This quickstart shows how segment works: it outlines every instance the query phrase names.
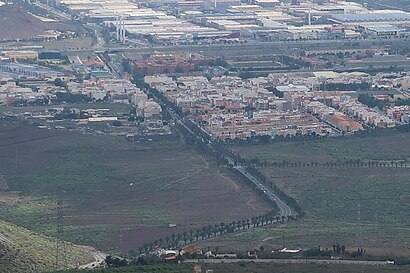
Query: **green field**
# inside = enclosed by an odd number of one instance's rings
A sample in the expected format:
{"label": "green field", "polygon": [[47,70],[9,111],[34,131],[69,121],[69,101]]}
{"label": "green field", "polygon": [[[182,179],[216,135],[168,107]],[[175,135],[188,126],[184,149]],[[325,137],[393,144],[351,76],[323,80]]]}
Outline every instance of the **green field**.
{"label": "green field", "polygon": [[[8,191],[0,192],[0,212],[1,218],[41,233],[54,236],[57,222],[57,203],[61,200],[63,233],[65,239],[74,242],[119,251],[125,251],[166,236],[200,228],[205,225],[232,221],[266,213],[271,210],[270,206],[258,198],[248,187],[237,182],[225,168],[220,168],[188,147],[175,140],[156,142],[139,142],[131,143],[120,137],[92,136],[62,131],[44,130],[25,125],[0,122],[0,173],[3,177],[3,189],[8,187]],[[168,224],[177,224],[169,229]]]}
{"label": "green field", "polygon": [[[286,247],[307,248],[318,246],[328,247],[335,243],[343,244],[354,249],[361,245],[376,255],[410,256],[410,220],[408,212],[410,208],[410,168],[396,168],[326,167],[273,167],[258,169],[271,181],[292,196],[296,198],[306,213],[305,217],[299,221],[288,223],[284,225],[257,229],[227,236],[219,240],[211,240],[198,243],[199,247],[217,247],[229,250],[240,249],[250,249],[261,246],[274,249],[283,247],[283,236]],[[232,149],[248,158],[270,161],[288,160],[294,162],[306,162],[317,161],[322,162],[351,159],[372,160],[406,160],[410,154],[410,134],[395,134],[390,136],[378,137],[316,140],[309,142],[282,142],[265,145],[236,146]]]}

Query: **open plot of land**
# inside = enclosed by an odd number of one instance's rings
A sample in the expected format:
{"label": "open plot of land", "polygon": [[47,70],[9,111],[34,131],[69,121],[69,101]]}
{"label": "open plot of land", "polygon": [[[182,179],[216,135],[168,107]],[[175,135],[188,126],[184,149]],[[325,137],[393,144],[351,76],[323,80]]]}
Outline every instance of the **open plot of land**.
{"label": "open plot of land", "polygon": [[[408,212],[410,208],[410,172],[408,168],[391,168],[325,167],[285,167],[283,168],[263,168],[259,169],[270,181],[297,199],[307,214],[301,221],[287,223],[286,225],[269,227],[247,231],[216,240],[203,241],[198,246],[205,247],[226,246],[230,249],[250,249],[261,246],[276,248],[282,248],[284,235],[286,247],[307,248],[318,246],[330,247],[336,242],[354,248],[360,246],[371,249],[374,253],[388,255],[394,252],[396,256],[405,255],[410,258],[410,233]],[[395,134],[390,136],[362,138],[329,139],[300,143],[276,143],[267,145],[240,147],[234,147],[235,151],[252,158],[277,161],[288,160],[296,162],[301,161],[324,161],[353,158],[375,160],[403,160],[409,156],[409,134]]]}
{"label": "open plot of land", "polygon": [[[171,141],[140,143],[129,143],[119,137],[98,136],[96,137],[66,132],[38,129],[25,125],[0,122],[0,170],[11,192],[0,193],[0,210],[2,218],[43,233],[53,235],[57,219],[57,205],[59,198],[62,202],[64,234],[66,240],[107,248],[119,247],[119,234],[123,235],[122,251],[163,237],[211,224],[241,219],[265,213],[271,210],[268,204],[259,200],[257,196],[247,187],[235,181],[225,169],[216,166],[190,149],[176,141]],[[168,224],[176,224],[177,228],[167,228]],[[12,192],[17,192],[14,198],[9,196]]]}
{"label": "open plot of land", "polygon": [[247,158],[254,159],[258,159],[261,161],[281,161],[285,160],[295,162],[310,162],[314,161],[323,162],[341,160],[359,159],[366,160],[410,160],[410,134],[406,133],[394,134],[388,136],[374,137],[365,137],[361,138],[355,137],[335,138],[331,138],[302,142],[276,142],[266,145],[239,145],[231,147],[234,151]]}
{"label": "open plot of land", "polygon": [[298,200],[308,213],[321,218],[333,221],[352,222],[357,222],[358,212],[362,222],[394,225],[405,226],[410,224],[408,213],[410,206],[410,171],[406,168],[299,168],[269,168],[262,170],[275,184],[284,189]]}
{"label": "open plot of land", "polygon": [[[409,240],[408,230],[406,235],[406,228],[392,228],[388,225],[362,224],[359,230],[357,223],[348,223],[328,221],[305,217],[303,221],[291,222],[285,224],[253,229],[224,236],[218,239],[211,239],[195,243],[195,245],[203,249],[217,250],[224,252],[235,252],[239,249],[244,250],[258,249],[262,247],[269,250],[278,250],[284,247],[296,249],[307,249],[319,246],[331,249],[333,244],[338,243],[347,247],[347,251],[354,252],[361,243],[361,238],[368,254],[380,257],[383,256],[387,259],[393,257],[410,257],[410,249],[403,246],[400,240],[404,241]],[[393,233],[398,231],[398,235]]]}
{"label": "open plot of land", "polygon": [[44,49],[49,50],[74,50],[79,49],[90,48],[92,45],[92,39],[88,37],[79,37],[77,38],[73,38],[61,40],[48,41],[40,42],[36,43],[36,45],[40,45],[44,47]]}
{"label": "open plot of land", "polygon": [[30,38],[42,34],[47,30],[74,31],[81,29],[81,25],[74,25],[76,24],[69,25],[56,22],[44,22],[37,18],[27,13],[27,11],[21,8],[16,5],[4,5],[0,7],[0,37],[3,39],[13,39]]}
{"label": "open plot of land", "polygon": [[[409,248],[410,234],[408,212],[410,208],[410,171],[406,168],[319,168],[315,169],[303,168],[273,168],[263,170],[266,176],[279,186],[298,200],[307,213],[307,218],[320,222],[333,223],[333,233],[337,233],[338,228],[343,228],[344,231],[339,233],[339,239],[347,241],[349,245],[359,245],[363,244],[370,247],[394,247]],[[327,236],[324,232],[323,237],[327,240],[334,236]]]}

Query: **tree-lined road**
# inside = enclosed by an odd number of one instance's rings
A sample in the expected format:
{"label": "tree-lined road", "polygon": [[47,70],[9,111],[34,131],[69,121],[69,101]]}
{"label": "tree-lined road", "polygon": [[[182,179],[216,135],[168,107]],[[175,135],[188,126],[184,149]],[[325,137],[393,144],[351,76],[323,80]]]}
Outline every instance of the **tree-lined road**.
{"label": "tree-lined road", "polygon": [[[224,156],[228,163],[235,169],[239,172],[251,182],[252,182],[257,189],[261,190],[268,199],[276,204],[280,211],[280,217],[287,217],[294,216],[295,213],[293,211],[289,206],[274,193],[272,189],[269,188],[264,185],[256,178],[246,170],[246,167],[235,164],[234,160],[226,155]],[[180,124],[191,134],[195,136],[199,139],[205,144],[207,141],[200,135],[195,133],[178,114],[173,111],[166,106],[165,102],[161,101],[161,99],[152,94],[149,94],[154,96],[155,99],[166,109],[167,109],[168,113],[172,118],[176,124]],[[208,142],[209,148],[216,150],[213,146],[212,142]],[[207,132],[203,130],[201,131],[207,133]]]}
{"label": "tree-lined road", "polygon": [[247,173],[246,167],[237,165],[235,163],[231,158],[227,157],[226,158],[230,164],[234,166],[233,168],[234,168],[250,181],[268,197],[272,202],[275,202],[278,207],[280,211],[280,217],[286,217],[293,216],[294,214],[291,208],[272,191],[272,190],[261,183],[252,175],[248,172]]}

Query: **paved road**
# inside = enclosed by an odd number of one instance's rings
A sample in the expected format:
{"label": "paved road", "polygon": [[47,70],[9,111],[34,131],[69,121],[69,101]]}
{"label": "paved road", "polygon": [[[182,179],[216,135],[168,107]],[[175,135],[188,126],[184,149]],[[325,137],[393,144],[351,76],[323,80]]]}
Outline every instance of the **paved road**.
{"label": "paved road", "polygon": [[[293,216],[295,214],[289,206],[275,194],[272,190],[261,183],[251,174],[247,172],[246,167],[238,165],[236,165],[233,159],[227,156],[225,156],[229,163],[230,164],[250,181],[268,197],[271,201],[275,202],[278,207],[280,211],[280,217],[284,216],[285,217]],[[175,112],[171,111],[168,108],[168,113],[172,116],[175,122],[176,123],[180,124],[186,128],[192,135],[196,135]],[[207,145],[213,148],[211,142]],[[199,136],[200,137],[204,143],[206,141]]]}
{"label": "paved road", "polygon": [[93,258],[94,256],[95,261],[89,263],[84,265],[79,266],[79,269],[91,269],[100,267],[101,264],[105,261],[107,254],[98,251],[94,251],[93,253],[92,251]]}
{"label": "paved road", "polygon": [[390,265],[393,262],[385,261],[370,261],[348,260],[328,260],[320,259],[322,260],[312,259],[188,259],[183,261],[185,263],[204,263],[208,264],[235,263],[249,262],[265,264],[332,264],[355,265],[378,266]]}
{"label": "paved road", "polygon": [[243,175],[247,178],[258,188],[263,191],[263,192],[271,201],[275,202],[278,207],[280,211],[280,215],[282,218],[282,216],[286,217],[293,216],[294,214],[291,208],[282,200],[269,188],[259,182],[254,176],[247,172],[246,168],[242,166],[238,166],[234,164],[236,163],[230,158],[227,158],[230,164],[232,164],[236,170],[237,170]]}

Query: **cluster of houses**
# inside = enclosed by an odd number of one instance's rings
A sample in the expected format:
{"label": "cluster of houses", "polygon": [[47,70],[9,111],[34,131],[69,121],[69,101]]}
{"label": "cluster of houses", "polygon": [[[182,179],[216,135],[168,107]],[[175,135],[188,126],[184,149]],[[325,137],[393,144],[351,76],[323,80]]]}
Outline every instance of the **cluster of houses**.
{"label": "cluster of houses", "polygon": [[[334,131],[351,133],[363,130],[368,126],[373,127],[390,128],[406,122],[408,118],[407,107],[395,108],[386,112],[368,106],[358,101],[356,87],[368,87],[368,91],[362,89],[361,92],[372,92],[371,88],[375,88],[382,80],[384,84],[392,77],[377,78],[364,73],[340,73],[324,71],[325,72],[282,74],[272,74],[267,77],[252,78],[246,80],[233,76],[214,77],[210,79],[202,76],[196,76],[170,77],[165,75],[145,76],[145,82],[165,95],[168,100],[181,108],[183,112],[190,115],[209,133],[213,136],[220,139],[245,139],[249,137],[266,135],[272,137],[316,134],[317,135],[327,135]],[[391,90],[397,94],[402,94],[392,85],[387,90]],[[400,77],[406,78],[407,74]]]}

